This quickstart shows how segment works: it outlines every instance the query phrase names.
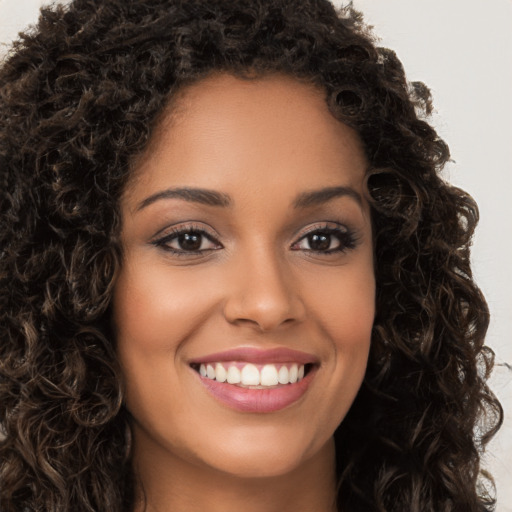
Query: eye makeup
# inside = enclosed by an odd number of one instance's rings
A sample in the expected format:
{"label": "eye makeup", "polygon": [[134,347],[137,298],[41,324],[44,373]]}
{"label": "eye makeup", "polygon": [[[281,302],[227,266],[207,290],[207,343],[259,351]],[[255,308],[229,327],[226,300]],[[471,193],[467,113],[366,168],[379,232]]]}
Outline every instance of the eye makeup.
{"label": "eye makeup", "polygon": [[196,223],[182,223],[166,230],[162,230],[166,233],[150,242],[152,245],[172,254],[178,256],[195,256],[208,253],[212,251],[224,248],[214,235],[204,228],[204,226]]}
{"label": "eye makeup", "polygon": [[[344,225],[331,222],[323,222],[309,227],[299,240],[290,246],[292,250],[303,250],[315,253],[328,255],[336,253],[345,252],[352,249],[355,249],[359,240],[355,232]],[[309,246],[309,248],[303,246],[306,242]]]}
{"label": "eye makeup", "polygon": [[[345,252],[356,249],[359,239],[355,231],[342,224],[331,221],[321,221],[307,227],[290,246],[291,251],[301,251],[321,256],[327,256]],[[181,223],[166,230],[161,230],[165,233],[150,242],[153,246],[179,257],[194,257],[207,254],[224,248],[223,244],[218,240],[219,236],[214,234],[205,228],[203,224],[190,222],[188,223]]]}

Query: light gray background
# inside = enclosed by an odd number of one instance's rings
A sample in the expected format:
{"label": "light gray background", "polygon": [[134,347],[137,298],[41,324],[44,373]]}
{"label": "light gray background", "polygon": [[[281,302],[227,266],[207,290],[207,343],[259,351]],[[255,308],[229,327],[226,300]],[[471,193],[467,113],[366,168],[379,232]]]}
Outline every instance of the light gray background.
{"label": "light gray background", "polygon": [[[366,21],[375,26],[375,33],[381,37],[381,45],[394,49],[404,64],[409,80],[422,80],[432,89],[436,111],[433,121],[442,137],[449,143],[454,161],[447,168],[445,174],[450,181],[470,192],[481,206],[481,222],[475,237],[473,255],[475,275],[489,302],[492,320],[487,342],[496,352],[497,366],[492,381],[493,388],[505,407],[506,417],[505,424],[485,456],[485,463],[494,475],[498,486],[498,512],[512,512],[512,370],[505,365],[512,364],[512,270],[512,121],[512,0],[354,0],[353,4],[365,14]],[[0,0],[0,42],[9,43],[16,37],[17,32],[36,20],[38,7],[47,2],[43,0]],[[0,56],[7,49],[0,47]]]}

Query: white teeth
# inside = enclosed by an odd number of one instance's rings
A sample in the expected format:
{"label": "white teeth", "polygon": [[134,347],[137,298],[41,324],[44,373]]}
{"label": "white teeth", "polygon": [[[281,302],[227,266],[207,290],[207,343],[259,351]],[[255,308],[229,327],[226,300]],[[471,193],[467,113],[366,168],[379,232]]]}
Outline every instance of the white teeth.
{"label": "white teeth", "polygon": [[298,378],[298,368],[297,364],[293,364],[290,369],[289,372],[289,381],[290,383],[294,383],[297,382]]}
{"label": "white teeth", "polygon": [[278,378],[278,373],[275,365],[269,364],[263,367],[261,371],[261,385],[270,386],[274,386],[279,383]]}
{"label": "white teeth", "polygon": [[257,367],[252,364],[248,364],[244,366],[241,372],[241,383],[244,385],[260,385],[260,373],[257,368]]}
{"label": "white teeth", "polygon": [[210,379],[215,379],[216,375],[215,369],[214,369],[212,365],[208,364],[206,370],[206,376]]}
{"label": "white teeth", "polygon": [[276,364],[267,364],[259,367],[251,363],[247,363],[242,366],[243,363],[231,362],[233,363],[218,363],[200,364],[199,368],[199,372],[202,377],[221,382],[226,382],[230,384],[238,384],[244,386],[251,386],[268,387],[296,383],[304,378],[305,370],[305,366],[296,363],[280,366],[279,371]]}
{"label": "white teeth", "polygon": [[220,382],[225,382],[227,379],[227,373],[223,366],[219,363],[217,363],[215,369],[215,379]]}
{"label": "white teeth", "polygon": [[287,367],[286,366],[282,366],[279,370],[278,375],[278,380],[280,384],[285,384],[289,383],[289,372]]}
{"label": "white teeth", "polygon": [[230,366],[227,372],[227,382],[230,384],[237,384],[241,382],[241,373],[239,369],[235,366],[233,365],[234,366]]}

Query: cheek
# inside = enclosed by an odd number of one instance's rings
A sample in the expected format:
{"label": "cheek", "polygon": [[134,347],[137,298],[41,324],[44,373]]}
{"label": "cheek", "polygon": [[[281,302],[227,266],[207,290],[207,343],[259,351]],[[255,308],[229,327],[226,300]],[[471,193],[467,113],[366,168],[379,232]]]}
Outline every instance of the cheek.
{"label": "cheek", "polygon": [[201,323],[202,317],[209,308],[212,300],[211,294],[205,293],[208,289],[208,283],[203,279],[193,279],[185,272],[174,272],[171,280],[165,276],[170,273],[158,268],[153,262],[133,268],[124,268],[117,282],[113,300],[114,306],[113,318],[119,346],[119,350],[123,350],[123,345],[138,346],[147,356],[158,354],[159,349],[166,351],[177,348],[182,340]]}
{"label": "cheek", "polygon": [[[169,274],[153,263],[129,266],[129,262],[122,270],[116,283],[113,300],[113,322],[116,335],[118,356],[124,373],[127,405],[134,415],[141,418],[152,417],[162,406],[159,401],[161,397],[154,394],[156,389],[162,391],[172,389],[179,385],[181,374],[185,368],[178,363],[181,347],[186,346],[185,342],[201,324],[206,310],[208,298],[197,281],[185,277],[185,273],[174,273],[172,281],[165,276]],[[175,412],[181,408],[179,400],[173,399]]]}
{"label": "cheek", "polygon": [[329,278],[319,278],[309,289],[309,308],[316,319],[324,339],[328,340],[327,355],[324,359],[327,372],[325,390],[330,390],[321,397],[324,405],[322,410],[324,415],[323,421],[332,428],[336,428],[345,416],[359,390],[365,374],[368,358],[375,312],[375,282],[371,257],[363,264],[339,269]]}
{"label": "cheek", "polygon": [[324,315],[326,328],[330,331],[338,355],[345,353],[360,354],[366,357],[370,342],[375,313],[375,292],[373,283],[361,283],[359,287],[339,293],[335,300],[327,301]]}
{"label": "cheek", "polygon": [[351,265],[343,266],[336,269],[331,273],[323,273],[309,280],[307,293],[308,301],[308,307],[315,318],[319,319],[319,324],[331,340],[336,350],[340,352],[353,350],[360,351],[363,356],[369,344],[375,315],[375,281],[372,255],[369,251],[364,257],[360,257]]}
{"label": "cheek", "polygon": [[187,390],[179,386],[186,368],[180,363],[179,358],[181,348],[201,324],[210,299],[203,292],[201,283],[180,272],[173,272],[170,280],[168,267],[145,261],[136,265],[125,264],[117,280],[113,300],[113,321],[117,342],[117,352],[123,371],[126,389],[126,401],[128,408],[136,420],[150,430],[156,425],[174,425],[173,430],[177,428],[174,424],[187,408]]}

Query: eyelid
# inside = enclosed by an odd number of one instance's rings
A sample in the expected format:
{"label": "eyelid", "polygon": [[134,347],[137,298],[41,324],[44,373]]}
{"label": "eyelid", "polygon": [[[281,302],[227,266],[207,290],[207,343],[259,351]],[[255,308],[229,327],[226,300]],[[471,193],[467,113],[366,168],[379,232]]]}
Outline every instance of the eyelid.
{"label": "eyelid", "polygon": [[[168,251],[177,255],[188,256],[199,255],[211,251],[223,248],[222,244],[218,239],[218,235],[212,233],[210,229],[203,224],[200,224],[196,222],[187,222],[185,221],[173,226],[169,226],[157,232],[151,239],[149,243]],[[204,249],[196,251],[189,251],[173,249],[166,244],[182,234],[191,232],[198,233],[206,238],[211,242],[218,246],[217,248]]]}
{"label": "eyelid", "polygon": [[215,230],[208,225],[200,221],[196,221],[192,220],[189,221],[185,220],[171,225],[167,225],[159,230],[152,236],[150,241],[154,241],[159,238],[161,238],[174,233],[184,231],[203,231],[210,236],[216,238]]}
{"label": "eyelid", "polygon": [[[219,235],[209,226],[197,221],[185,221],[178,224],[166,227],[158,231],[149,242],[151,244],[177,256],[190,257],[205,255],[211,252],[224,248],[224,246],[219,240]],[[291,244],[290,249],[296,251],[303,251],[308,253],[327,256],[331,254],[339,253],[343,253],[353,249],[358,245],[359,238],[357,231],[348,226],[344,223],[335,221],[320,221],[309,225],[295,235],[295,241]],[[324,232],[334,236],[338,236],[340,246],[332,249],[320,250],[302,248],[296,246],[301,242],[307,238],[308,236],[318,232]],[[180,235],[191,232],[200,234],[217,247],[214,247],[194,250],[178,249],[171,247],[170,243]]]}
{"label": "eyelid", "polygon": [[294,249],[295,246],[308,237],[308,236],[317,232],[326,232],[330,234],[346,237],[348,239],[344,244],[342,240],[340,248],[323,251],[317,251],[313,249],[305,250],[305,252],[321,254],[326,255],[338,253],[353,249],[357,246],[359,239],[356,231],[343,223],[331,221],[320,221],[309,226],[296,237],[294,242],[291,245],[292,250],[304,250],[299,248]]}
{"label": "eyelid", "polygon": [[295,241],[294,244],[310,234],[320,230],[334,231],[350,233],[353,232],[347,225],[341,222],[331,221],[319,221],[308,225],[306,228],[302,228],[295,233],[294,237]]}

